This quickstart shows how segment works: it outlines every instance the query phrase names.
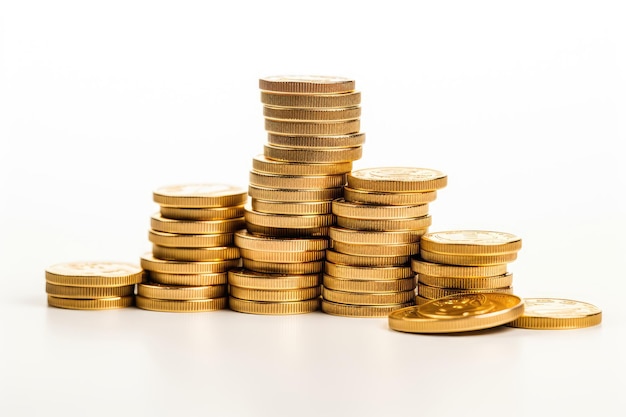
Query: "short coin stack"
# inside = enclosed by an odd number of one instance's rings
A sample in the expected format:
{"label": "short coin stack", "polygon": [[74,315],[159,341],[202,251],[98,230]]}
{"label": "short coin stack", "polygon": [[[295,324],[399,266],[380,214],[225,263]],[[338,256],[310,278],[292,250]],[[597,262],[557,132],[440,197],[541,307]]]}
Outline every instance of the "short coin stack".
{"label": "short coin stack", "polygon": [[48,295],[48,304],[53,307],[83,310],[97,310],[114,309],[132,306],[134,303],[135,285],[143,281],[143,270],[137,265],[115,262],[72,262],[52,265],[45,270],[46,281],[46,291]]}
{"label": "short coin stack", "polygon": [[156,311],[187,312],[197,312],[219,310],[227,307],[227,270],[240,266],[239,248],[234,245],[234,232],[244,227],[244,205],[248,198],[245,189],[226,184],[186,184],[161,187],[153,192],[153,199],[160,207],[160,212],[152,215],[149,239],[153,244],[153,251],[141,256],[141,265],[148,273],[148,281],[137,286],[136,304],[139,308]]}
{"label": "short coin stack", "polygon": [[348,174],[344,198],[334,200],[331,208],[337,219],[336,226],[331,227],[329,233],[331,248],[326,251],[325,273],[323,280],[323,294],[322,310],[328,314],[357,317],[386,317],[393,310],[414,304],[415,295],[415,281],[410,262],[412,256],[419,253],[420,237],[426,233],[432,219],[428,213],[429,203],[435,200],[437,190],[447,186],[447,176],[440,171],[424,168],[398,167],[359,169]]}
{"label": "short coin stack", "polygon": [[507,271],[507,265],[516,259],[522,243],[520,238],[510,233],[478,230],[456,230],[428,233],[422,236],[421,241],[420,256],[412,259],[412,268],[417,275],[417,290],[416,303],[420,305],[431,300],[457,294],[497,292],[502,293],[513,293],[512,274]]}

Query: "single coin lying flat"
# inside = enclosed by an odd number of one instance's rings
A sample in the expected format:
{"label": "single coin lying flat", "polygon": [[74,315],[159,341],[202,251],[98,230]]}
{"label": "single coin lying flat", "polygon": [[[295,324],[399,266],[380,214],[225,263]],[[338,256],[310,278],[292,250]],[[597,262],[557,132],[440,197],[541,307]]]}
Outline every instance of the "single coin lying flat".
{"label": "single coin lying flat", "polygon": [[602,313],[600,309],[594,305],[580,301],[556,298],[524,298],[525,308],[524,314],[517,319],[509,323],[508,326],[513,327],[531,329],[551,330],[562,329],[574,329],[594,326],[600,324],[602,319]]}

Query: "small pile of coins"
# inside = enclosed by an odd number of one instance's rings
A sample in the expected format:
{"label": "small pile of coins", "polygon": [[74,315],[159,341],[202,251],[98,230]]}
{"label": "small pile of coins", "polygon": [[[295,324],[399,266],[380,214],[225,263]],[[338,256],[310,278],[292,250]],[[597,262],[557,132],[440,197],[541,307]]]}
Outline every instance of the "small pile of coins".
{"label": "small pile of coins", "polygon": [[227,270],[240,266],[239,248],[234,245],[234,232],[244,227],[245,223],[243,215],[247,194],[245,190],[228,184],[183,184],[158,188],[153,193],[153,199],[160,207],[160,212],[152,215],[149,239],[153,246],[152,252],[141,256],[141,265],[147,272],[148,282],[137,286],[136,306],[147,310],[175,312],[198,312],[219,310],[227,307]]}
{"label": "small pile of coins", "polygon": [[114,262],[72,262],[52,265],[45,270],[48,305],[59,308],[85,310],[99,310],[114,309],[133,306],[135,297],[135,285],[143,281],[143,271],[139,266],[126,263]]}

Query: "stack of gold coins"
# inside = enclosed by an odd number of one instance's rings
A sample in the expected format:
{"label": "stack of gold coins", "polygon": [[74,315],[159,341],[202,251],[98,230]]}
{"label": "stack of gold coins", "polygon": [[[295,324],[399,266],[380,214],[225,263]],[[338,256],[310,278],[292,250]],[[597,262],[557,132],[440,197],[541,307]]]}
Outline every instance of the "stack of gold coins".
{"label": "stack of gold coins", "polygon": [[328,314],[357,317],[385,317],[392,311],[414,303],[416,285],[410,261],[412,257],[419,253],[420,237],[426,233],[431,223],[428,203],[435,200],[437,190],[447,186],[447,176],[440,171],[424,168],[387,167],[357,170],[348,174],[344,198],[336,199],[332,204],[332,211],[336,216],[336,225],[329,229],[331,248],[326,251],[325,273],[323,279],[323,295],[322,310]]}
{"label": "stack of gold coins", "polygon": [[419,257],[413,257],[411,264],[413,271],[417,274],[416,303],[420,305],[429,301],[457,294],[484,293],[498,292],[511,294],[513,290],[513,276],[508,270],[508,264],[516,259],[522,244],[520,237],[510,233],[479,230],[455,230],[429,233],[422,236]]}
{"label": "stack of gold coins", "polygon": [[48,304],[53,307],[84,310],[97,310],[114,309],[132,306],[135,298],[135,285],[142,282],[144,273],[141,267],[132,264],[116,262],[73,262],[52,265],[45,270],[46,283],[46,291],[48,295]]}
{"label": "stack of gold coins", "polygon": [[141,257],[141,265],[148,273],[148,281],[137,287],[136,305],[140,308],[153,311],[194,312],[219,310],[227,307],[227,273],[230,268],[240,267],[240,249],[234,245],[234,232],[245,227],[244,206],[247,200],[246,190],[232,185],[207,183],[203,184],[186,184],[161,187],[153,192],[153,199],[160,207],[160,211],[152,216],[149,237],[154,249]]}

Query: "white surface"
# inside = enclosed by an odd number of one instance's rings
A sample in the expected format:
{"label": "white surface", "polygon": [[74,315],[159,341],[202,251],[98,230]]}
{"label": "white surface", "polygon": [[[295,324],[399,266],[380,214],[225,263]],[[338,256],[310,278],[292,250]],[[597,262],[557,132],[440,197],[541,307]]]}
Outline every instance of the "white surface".
{"label": "white surface", "polygon": [[[620,2],[421,2],[406,9],[407,2],[220,2],[80,2],[0,2],[0,201],[0,415],[214,415],[218,416],[347,415],[621,415],[626,404],[623,390],[626,371],[624,338],[625,162],[626,36]],[[522,236],[524,247],[510,267],[517,295],[571,298],[594,303],[604,311],[602,326],[573,331],[533,331],[505,328],[464,336],[405,335],[387,329],[386,319],[352,319],[316,314],[284,317],[251,316],[228,311],[194,315],[157,313],[133,309],[93,312],[67,311],[46,307],[43,269],[56,262],[103,259],[135,262],[150,248],[147,236],[150,215],[157,210],[150,193],[158,186],[183,182],[225,182],[245,186],[253,155],[261,153],[265,139],[257,78],[277,74],[324,74],[354,77],[363,95],[362,130],[367,136],[363,157],[354,167],[421,166],[446,171],[450,182],[431,206],[434,230],[470,228],[506,231]]]}

